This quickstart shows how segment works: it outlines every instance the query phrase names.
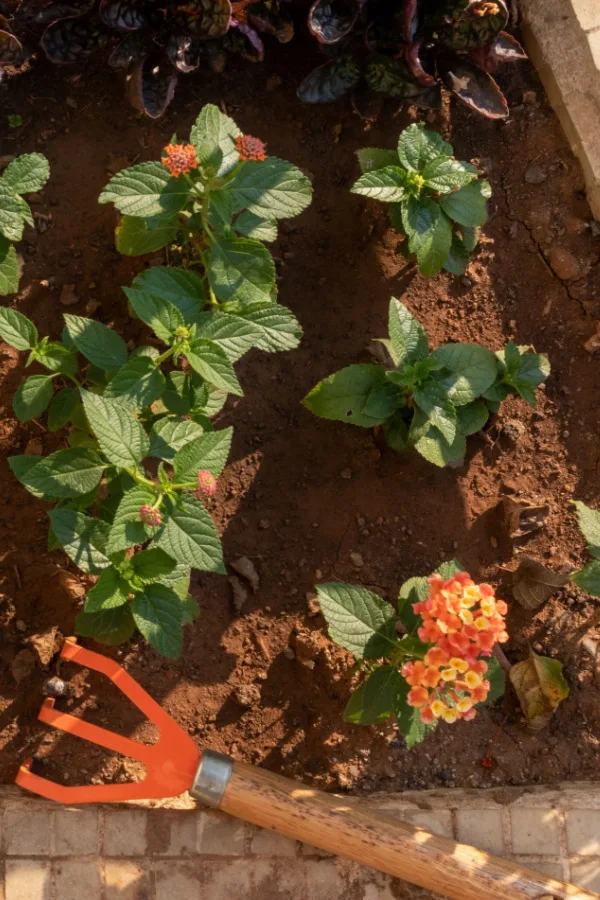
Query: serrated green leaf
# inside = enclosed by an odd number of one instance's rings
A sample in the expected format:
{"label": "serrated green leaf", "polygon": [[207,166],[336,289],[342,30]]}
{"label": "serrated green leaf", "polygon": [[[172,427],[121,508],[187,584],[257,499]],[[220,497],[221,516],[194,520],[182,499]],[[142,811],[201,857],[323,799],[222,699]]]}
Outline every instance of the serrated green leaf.
{"label": "serrated green leaf", "polygon": [[49,431],[53,432],[60,429],[70,421],[73,414],[80,404],[80,399],[78,391],[72,388],[64,388],[53,395],[48,411],[47,423]]}
{"label": "serrated green leaf", "polygon": [[581,501],[573,501],[576,511],[579,527],[588,544],[588,549],[593,557],[600,559],[600,511],[591,508]]}
{"label": "serrated green leaf", "polygon": [[167,577],[176,569],[177,565],[175,561],[163,550],[157,547],[152,547],[134,554],[130,561],[132,567],[136,578],[145,584],[151,584]]}
{"label": "serrated green leaf", "polygon": [[203,307],[206,301],[206,297],[202,279],[196,273],[180,268],[154,266],[136,276],[133,287],[156,296],[174,305],[183,316],[184,324],[189,325],[199,322]]}
{"label": "serrated green leaf", "polygon": [[0,337],[11,346],[21,351],[33,349],[38,341],[38,333],[34,324],[25,316],[16,310],[6,307],[0,307]]}
{"label": "serrated green leaf", "polygon": [[277,223],[273,220],[246,210],[236,219],[233,226],[234,230],[246,236],[259,241],[270,243],[277,239]]}
{"label": "serrated green leaf", "polygon": [[79,368],[76,353],[66,348],[62,343],[54,342],[49,342],[42,348],[38,347],[32,352],[33,358],[50,371],[68,375],[72,377],[77,375]]}
{"label": "serrated green leaf", "polygon": [[418,576],[411,578],[404,582],[399,591],[398,610],[400,620],[407,630],[409,634],[415,632],[417,627],[421,623],[421,618],[413,609],[413,604],[424,601],[428,595],[429,589],[427,578]]}
{"label": "serrated green leaf", "polygon": [[173,460],[174,472],[174,478],[176,482],[188,482],[195,481],[198,471],[209,470],[216,478],[221,474],[226,464],[230,451],[233,434],[233,428],[229,427],[205,434],[188,443],[178,451]]}
{"label": "serrated green leaf", "polygon": [[469,184],[454,193],[443,195],[439,201],[442,208],[449,217],[461,225],[469,227],[482,226],[487,220],[487,201],[491,195],[491,189],[488,181],[481,180]]}
{"label": "serrated green leaf", "polygon": [[111,566],[102,572],[97,582],[88,592],[85,599],[84,609],[86,613],[96,613],[101,611],[118,607],[128,603],[130,592],[127,583],[123,581],[118,570]]}
{"label": "serrated green leaf", "polygon": [[155,422],[150,433],[150,446],[149,455],[169,462],[173,461],[177,452],[192,441],[203,435],[203,428],[193,421],[179,418],[164,417]]}
{"label": "serrated green leaf", "polygon": [[217,344],[212,341],[201,338],[193,342],[186,354],[190,366],[201,376],[216,387],[239,396],[243,396],[243,391],[235,374],[233,366],[224,350]]}
{"label": "serrated green leaf", "polygon": [[440,575],[444,579],[452,578],[456,573],[466,571],[462,565],[458,560],[454,558],[443,562],[436,568],[435,572]]}
{"label": "serrated green leaf", "polygon": [[41,191],[49,178],[50,172],[48,160],[41,153],[32,153],[22,155],[11,161],[2,174],[2,183],[15,193],[20,194]]}
{"label": "serrated green leaf", "polygon": [[152,329],[158,338],[166,343],[172,343],[175,329],[185,325],[184,318],[181,312],[173,303],[156,294],[134,288],[123,287],[123,289],[134,311],[139,318]]}
{"label": "serrated green leaf", "polygon": [[233,211],[248,210],[263,218],[274,219],[294,217],[309,206],[312,198],[312,186],[308,178],[292,163],[275,157],[269,157],[262,162],[245,161],[231,180],[225,183],[224,188],[231,196]]}
{"label": "serrated green leaf", "polygon": [[74,510],[65,508],[56,508],[48,513],[54,535],[68,555],[79,568],[90,574],[99,574],[104,569],[112,565],[107,555],[107,545],[109,533],[109,525],[105,522],[87,516]]}
{"label": "serrated green leaf", "polygon": [[344,720],[353,724],[368,725],[388,719],[402,700],[408,695],[409,686],[394,666],[382,666],[374,670],[352,695],[344,711]]}
{"label": "serrated green leaf", "polygon": [[389,308],[389,332],[395,356],[394,361],[398,367],[413,363],[427,357],[429,350],[427,335],[418,321],[398,299],[392,297]]}
{"label": "serrated green leaf", "polygon": [[[427,277],[432,277],[442,269],[449,255],[452,243],[452,226],[446,215],[442,212],[432,214],[432,223],[429,229],[420,233],[419,242],[416,252],[420,272]],[[431,215],[436,205],[433,201],[423,200],[422,203],[427,203]],[[413,243],[417,237],[413,235],[412,239]]]}
{"label": "serrated green leaf", "polygon": [[213,229],[218,233],[223,233],[224,229],[231,225],[233,214],[233,207],[231,195],[225,188],[209,191],[208,219]]}
{"label": "serrated green leaf", "polygon": [[65,313],[64,318],[68,332],[77,350],[92,363],[102,369],[112,371],[120,368],[127,360],[128,353],[126,343],[120,335],[100,322],[83,317]]}
{"label": "serrated green leaf", "polygon": [[183,179],[171,177],[166,168],[158,161],[138,164],[123,170],[114,175],[103,190],[98,200],[100,204],[113,203],[123,215],[146,218],[160,216],[173,216],[183,209],[190,196],[187,182]]}
{"label": "serrated green leaf", "polygon": [[360,177],[351,188],[352,193],[390,203],[399,202],[405,196],[406,172],[396,165],[368,172]]}
{"label": "serrated green leaf", "polygon": [[476,433],[482,429],[488,421],[489,415],[489,410],[485,402],[478,400],[463,406],[458,407],[456,411],[457,412],[458,426],[461,432],[466,436]]}
{"label": "serrated green leaf", "polygon": [[43,413],[48,406],[53,396],[53,387],[52,376],[34,375],[27,378],[20,384],[13,398],[13,408],[18,419],[21,423],[37,417]]}
{"label": "serrated green leaf", "polygon": [[149,440],[140,422],[134,418],[128,407],[119,401],[113,400],[82,390],[81,394],[87,418],[102,451],[111,463],[121,468],[133,467],[149,454]]}
{"label": "serrated green leaf", "polygon": [[594,559],[582,569],[571,576],[571,580],[583,590],[596,597],[600,596],[600,559]]}
{"label": "serrated green leaf", "polygon": [[398,155],[396,151],[392,150],[373,148],[364,148],[357,151],[357,155],[361,171],[364,174],[388,167],[398,167]]}
{"label": "serrated green leaf", "polygon": [[0,232],[7,239],[11,241],[19,241],[22,239],[25,221],[29,224],[33,225],[33,221],[30,210],[28,205],[19,195],[15,193],[0,179]]}
{"label": "serrated green leaf", "polygon": [[469,253],[464,243],[456,233],[452,233],[452,241],[449,253],[443,265],[443,269],[454,275],[462,275],[466,270],[469,258]]}
{"label": "serrated green leaf", "polygon": [[19,284],[21,266],[15,248],[7,238],[0,234],[0,296],[17,292]]}
{"label": "serrated green leaf", "polygon": [[239,154],[235,145],[235,138],[242,133],[233,120],[224,114],[214,104],[207,104],[203,108],[191,130],[190,139],[195,148],[199,162],[204,167],[212,170],[217,177],[222,177],[232,171],[239,162]]}
{"label": "serrated green leaf", "polygon": [[132,605],[132,612],[135,623],[142,634],[157,651],[162,655],[169,658],[178,658],[181,654],[183,643],[182,618],[182,605],[178,596],[169,588],[160,584],[148,585],[144,592],[135,595]]}
{"label": "serrated green leaf", "polygon": [[248,238],[227,238],[218,235],[210,250],[207,271],[210,286],[219,300],[248,304],[258,302],[273,302],[276,297],[275,268],[273,260],[268,250],[258,241]]}
{"label": "serrated green leaf", "polygon": [[125,492],[118,505],[111,525],[107,548],[107,552],[110,556],[120,551],[144,542],[158,530],[147,526],[140,520],[140,508],[145,505],[153,506],[156,502],[156,494],[146,486],[137,485]]}
{"label": "serrated green leaf", "polygon": [[[39,457],[21,455],[8,458],[9,466],[17,479],[24,485],[29,473],[38,465],[40,461]],[[28,487],[29,492],[34,496],[40,499],[44,499],[46,495],[41,491],[37,490],[32,487]]]}
{"label": "serrated green leaf", "polygon": [[451,343],[439,347],[434,350],[432,355],[441,362],[444,368],[450,371],[451,375],[443,378],[441,382],[455,406],[461,406],[470,403],[486,392],[492,385],[496,379],[498,372],[498,363],[494,354],[482,346],[469,343]]}
{"label": "serrated green leaf", "polygon": [[318,383],[303,400],[303,404],[315,414],[325,418],[346,422],[356,425],[370,428],[385,421],[400,406],[401,394],[398,388],[386,379],[384,370],[377,365],[361,364],[347,367]]}
{"label": "serrated green leaf", "polygon": [[80,612],[77,616],[75,622],[76,633],[85,637],[91,637],[107,645],[117,645],[129,640],[135,630],[135,622],[129,604],[120,606],[95,613]]}
{"label": "serrated green leaf", "polygon": [[330,637],[340,646],[354,654],[357,659],[370,658],[378,658],[386,655],[398,645],[390,636],[389,623],[396,617],[393,608],[380,597],[363,587],[341,583],[326,583],[316,587],[321,610],[327,621]]}
{"label": "serrated green leaf", "polygon": [[292,349],[298,346],[302,334],[302,330],[297,320],[290,310],[278,304],[268,303],[257,303],[244,306],[238,314],[228,314],[218,311],[207,313],[196,333],[196,337],[210,340],[217,344],[225,351],[231,362],[236,362],[245,352],[254,347],[269,352],[274,352]]}
{"label": "serrated green leaf", "polygon": [[414,401],[427,416],[431,425],[438,429],[450,446],[455,438],[457,431],[457,412],[443,387],[430,380],[421,387],[415,388],[413,395]]}
{"label": "serrated green leaf", "polygon": [[477,171],[470,165],[459,161],[448,156],[439,156],[429,162],[422,171],[422,175],[428,187],[443,194],[449,193],[457,188],[466,186],[475,180],[478,175]]}
{"label": "serrated green leaf", "polygon": [[437,726],[437,720],[434,724],[428,725],[424,724],[421,719],[419,710],[411,707],[407,707],[408,712],[404,718],[401,725],[401,713],[397,709],[397,715],[399,727],[404,736],[407,750],[411,750],[415,746],[423,741]]}
{"label": "serrated green leaf", "polygon": [[156,366],[151,358],[144,356],[138,356],[129,359],[116,373],[108,385],[103,395],[104,399],[121,400],[133,409],[138,410],[151,405],[162,395],[166,384],[165,378],[160,369]]}
{"label": "serrated green leaf", "polygon": [[198,603],[191,595],[187,594],[182,598],[178,592],[180,597],[182,606],[182,624],[192,624],[199,614],[200,610]]}
{"label": "serrated green leaf", "polygon": [[164,528],[155,540],[156,545],[161,547],[170,556],[177,561],[202,571],[214,571],[225,575],[222,552],[221,542],[211,517],[200,501],[188,494],[181,494],[176,503],[170,500],[165,501],[166,516]]}
{"label": "serrated green leaf", "polygon": [[426,165],[438,157],[451,157],[453,150],[452,146],[443,140],[438,133],[425,129],[422,123],[408,126],[400,135],[398,146],[398,156],[403,166],[414,172],[422,172]]}
{"label": "serrated green leaf", "polygon": [[227,392],[220,391],[209,384],[202,379],[194,372],[191,379],[193,390],[194,421],[199,422],[205,430],[212,430],[212,423],[205,421],[202,417],[198,418],[196,414],[200,409],[207,419],[218,414],[223,408],[227,399]]}
{"label": "serrated green leaf", "polygon": [[153,253],[175,241],[181,228],[181,224],[177,218],[158,216],[144,218],[133,216],[123,216],[115,230],[115,238],[116,248],[121,254],[129,256],[136,256]]}
{"label": "serrated green leaf", "polygon": [[56,452],[46,457],[36,459],[35,465],[29,467],[23,472],[21,464],[17,462],[21,457],[9,458],[9,465],[20,482],[34,494],[59,499],[66,499],[80,497],[90,493],[97,487],[107,465],[93,450],[82,448],[68,448]]}
{"label": "serrated green leaf", "polygon": [[496,658],[492,656],[487,662],[488,670],[485,677],[490,681],[490,689],[484,705],[489,705],[504,695],[506,682],[506,674]]}
{"label": "serrated green leaf", "polygon": [[193,394],[190,380],[187,375],[182,372],[174,371],[166,375],[166,386],[162,397],[162,401],[166,409],[176,415],[185,415],[191,412],[193,401]]}
{"label": "serrated green leaf", "polygon": [[466,437],[458,431],[450,444],[436,428],[432,428],[425,436],[420,438],[414,445],[416,450],[428,461],[435,465],[442,467],[452,463],[462,462],[466,452]]}

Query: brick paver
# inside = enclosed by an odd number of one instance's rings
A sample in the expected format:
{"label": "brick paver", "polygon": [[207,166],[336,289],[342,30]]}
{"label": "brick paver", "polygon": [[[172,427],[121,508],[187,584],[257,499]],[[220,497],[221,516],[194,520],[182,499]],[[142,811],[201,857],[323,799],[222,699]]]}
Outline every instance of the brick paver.
{"label": "brick paver", "polygon": [[[14,788],[0,789],[0,900],[325,900],[435,900],[432,894],[380,873],[210,810],[197,808],[189,798],[179,798],[176,808],[158,808],[154,805],[66,808],[32,798]],[[568,784],[555,788],[507,788],[484,791],[449,790],[363,797],[365,807],[512,859],[521,864],[600,893],[600,785]]]}

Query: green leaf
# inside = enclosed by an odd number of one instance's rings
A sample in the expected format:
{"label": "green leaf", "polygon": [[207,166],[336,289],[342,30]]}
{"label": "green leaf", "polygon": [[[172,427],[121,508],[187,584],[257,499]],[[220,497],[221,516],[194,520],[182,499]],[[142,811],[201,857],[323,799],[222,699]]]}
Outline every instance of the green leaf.
{"label": "green leaf", "polygon": [[47,423],[49,431],[53,432],[58,430],[68,423],[76,409],[80,406],[80,399],[78,391],[72,388],[64,388],[53,395],[48,412]]}
{"label": "green leaf", "polygon": [[397,167],[398,163],[398,155],[396,151],[392,150],[373,148],[364,148],[357,151],[357,155],[361,171],[364,174],[388,167]]}
{"label": "green leaf", "polygon": [[103,570],[97,582],[86,595],[84,608],[86,613],[96,613],[108,609],[119,607],[128,602],[130,590],[127,584],[122,578],[118,570],[111,566]]}
{"label": "green leaf", "polygon": [[231,197],[234,211],[247,210],[266,219],[276,219],[293,217],[299,214],[310,205],[313,189],[310,181],[293,163],[274,157],[269,157],[263,161],[245,161],[231,180],[225,184],[223,189],[228,191]]}
{"label": "green leaf", "polygon": [[76,353],[66,348],[62,343],[54,342],[49,342],[42,346],[39,346],[32,351],[32,357],[50,371],[68,375],[72,377],[77,375],[79,368]]}
{"label": "green leaf", "polygon": [[151,293],[135,288],[124,288],[123,289],[136,315],[153,330],[157,337],[166,343],[172,343],[175,329],[185,325],[184,318],[180,310],[172,303],[157,294]]}
{"label": "green leaf", "polygon": [[172,178],[165,167],[157,161],[138,164],[123,170],[114,175],[103,190],[98,200],[100,204],[113,203],[122,214],[135,217],[175,216],[186,204],[190,195],[186,179]]}
{"label": "green leaf", "polygon": [[398,146],[398,154],[401,164],[413,172],[422,172],[431,161],[439,157],[450,157],[453,152],[452,146],[443,140],[438,133],[425,129],[422,123],[408,126],[400,135]]}
{"label": "green leaf", "polygon": [[120,368],[127,360],[128,353],[126,343],[120,335],[100,322],[83,317],[65,313],[64,318],[68,332],[77,350],[93,364],[105,370],[115,370]]}
{"label": "green leaf", "polygon": [[406,172],[397,166],[387,166],[387,167],[368,172],[360,177],[351,188],[352,193],[389,203],[399,202],[405,195]]}
{"label": "green leaf", "polygon": [[468,252],[472,252],[479,242],[480,232],[480,228],[471,228],[464,226],[460,229],[462,236],[462,240],[465,247]]}
{"label": "green leaf", "polygon": [[0,232],[7,239],[11,241],[19,241],[22,239],[25,221],[29,224],[33,225],[33,221],[28,204],[21,197],[16,194],[0,179]]}
{"label": "green leaf", "polygon": [[485,702],[485,705],[491,704],[504,695],[505,691],[506,678],[506,674],[495,657],[492,656],[487,662],[488,670],[486,674],[486,679],[490,681],[490,690]]}
{"label": "green leaf", "polygon": [[466,270],[469,258],[469,253],[463,242],[457,234],[453,233],[450,251],[444,263],[443,268],[450,273],[456,275],[462,275]]}
{"label": "green leaf", "polygon": [[[8,462],[11,469],[16,478],[24,485],[29,474],[40,462],[40,458],[31,456],[21,455],[8,458]],[[32,495],[43,500],[45,496],[43,492],[28,486],[27,488]]]}
{"label": "green leaf", "polygon": [[353,724],[368,725],[388,719],[401,701],[408,694],[409,686],[394,666],[381,666],[371,673],[368,677],[352,695],[344,712],[344,720]]}
{"label": "green leaf", "polygon": [[496,379],[498,372],[498,363],[494,354],[482,346],[469,343],[455,343],[443,345],[435,349],[432,355],[442,363],[443,367],[453,373],[441,382],[455,406],[465,405],[475,400],[489,389]]}
{"label": "green leaf", "polygon": [[399,414],[394,414],[384,425],[385,439],[389,447],[397,452],[403,452],[408,449],[408,425],[405,419]]}
{"label": "green leaf", "polygon": [[488,181],[481,180],[469,184],[454,193],[443,195],[439,201],[442,208],[449,217],[461,225],[470,227],[481,226],[487,221],[487,201],[491,195],[491,189]]}
{"label": "green leaf", "polygon": [[112,522],[107,547],[108,554],[112,555],[122,550],[145,542],[157,529],[145,526],[140,519],[140,508],[144,505],[154,506],[156,502],[156,494],[149,488],[143,485],[137,485],[125,492],[119,503]]}
{"label": "green leaf", "polygon": [[243,391],[235,374],[233,366],[224,350],[217,344],[212,341],[201,338],[193,342],[186,354],[190,366],[201,376],[216,387],[239,396],[243,396]]}
{"label": "green leaf", "polygon": [[182,607],[182,624],[191,624],[198,617],[200,610],[198,603],[191,595],[187,594],[181,599]]}
{"label": "green leaf", "polygon": [[160,584],[148,585],[144,592],[135,595],[132,605],[132,612],[135,623],[139,630],[154,648],[162,655],[169,658],[178,658],[181,654],[183,643],[182,618],[182,606],[179,597],[169,588]]}
{"label": "green leaf", "polygon": [[502,381],[515,391],[534,408],[536,404],[534,389],[546,380],[550,373],[550,364],[546,355],[529,352],[526,348],[518,347],[510,340],[503,350],[496,354],[504,368]]}
{"label": "green leaf", "polygon": [[428,595],[430,589],[426,577],[412,577],[403,583],[399,591],[398,610],[400,620],[407,630],[409,634],[415,632],[421,621],[421,617],[413,611],[413,604],[424,601]]}
{"label": "green leaf", "polygon": [[269,251],[258,241],[248,238],[228,238],[217,236],[211,248],[208,263],[208,277],[210,285],[218,299],[222,301],[235,301],[240,303],[273,302],[276,296],[275,267]]}
{"label": "green leaf", "polygon": [[221,542],[211,517],[200,501],[188,494],[181,494],[176,503],[170,500],[165,501],[166,523],[155,543],[175,560],[202,571],[214,571],[225,575],[222,552]]}
{"label": "green leaf", "polygon": [[475,180],[478,176],[478,172],[470,165],[446,156],[439,156],[429,162],[422,171],[422,175],[428,187],[443,194],[449,193],[457,188],[466,186]]}
{"label": "green leaf", "polygon": [[576,511],[579,527],[588,544],[588,549],[593,557],[600,559],[600,511],[591,508],[581,501],[573,501]]}
{"label": "green leaf", "polygon": [[21,351],[33,349],[38,341],[38,333],[34,324],[25,316],[16,310],[6,307],[0,307],[0,336],[9,345]]}
{"label": "green leaf", "polygon": [[219,233],[222,233],[226,227],[230,226],[233,215],[232,197],[225,188],[209,191],[208,219],[213,229]]}
{"label": "green leaf", "polygon": [[458,426],[461,432],[466,436],[476,433],[484,427],[489,417],[489,410],[486,404],[482,401],[475,401],[464,406],[460,406],[457,410]]}
{"label": "green leaf", "polygon": [[82,389],[81,393],[87,418],[102,451],[110,463],[121,468],[133,467],[148,454],[149,440],[140,422],[134,418],[129,409],[122,402],[105,398]]}
{"label": "green leaf", "polygon": [[404,736],[407,750],[411,750],[416,745],[422,742],[437,726],[437,722],[431,725],[424,724],[421,719],[419,710],[407,706],[408,712],[402,726],[400,723],[400,717],[397,710],[397,715],[399,727]]}
{"label": "green leaf", "polygon": [[419,322],[399,300],[392,297],[389,308],[389,333],[394,353],[394,363],[399,367],[416,362],[428,356],[429,350],[427,336]]}
{"label": "green leaf", "polygon": [[247,210],[242,213],[235,221],[233,226],[234,230],[253,239],[269,243],[277,240],[277,223],[273,219],[258,216],[254,213]]}
{"label": "green leaf", "polygon": [[145,584],[151,584],[170,575],[176,569],[176,562],[163,550],[157,547],[152,548],[141,551],[133,556],[130,561],[132,567],[136,578]]}
{"label": "green leaf", "polygon": [[173,461],[177,452],[203,434],[203,428],[196,423],[187,419],[164,417],[155,422],[150,433],[150,446],[149,455],[169,462]]}
{"label": "green leaf", "polygon": [[[227,398],[227,393],[214,388],[202,379],[196,374],[192,373],[193,393],[194,417],[200,410],[206,418],[216,416],[223,408]],[[194,420],[200,423],[205,430],[211,430],[203,419],[195,417]],[[208,425],[212,427],[209,421]]]}
{"label": "green leaf", "polygon": [[43,413],[48,406],[53,396],[53,387],[52,376],[34,375],[27,378],[20,384],[13,398],[13,407],[16,415],[21,423],[37,417]]}
{"label": "green leaf", "polygon": [[451,578],[459,572],[464,572],[465,570],[461,563],[457,559],[453,559],[442,562],[435,571],[438,574],[444,579]]}
{"label": "green leaf", "polygon": [[327,621],[330,636],[337,644],[349,651],[358,659],[372,659],[388,655],[397,644],[390,636],[389,625],[395,618],[394,610],[389,604],[376,594],[362,587],[343,583],[326,583],[316,587],[321,610]]}
{"label": "green leaf", "polygon": [[56,508],[48,513],[51,523],[53,533],[67,554],[79,568],[90,574],[99,574],[104,569],[112,565],[107,555],[107,546],[109,531],[109,525],[102,521],[87,516],[74,510],[66,508]]}
{"label": "green leaf", "polygon": [[571,576],[571,580],[583,590],[594,596],[600,596],[600,559],[594,559],[581,570],[575,573]]}
{"label": "green leaf", "polygon": [[135,622],[129,604],[124,605],[94,613],[81,612],[76,616],[75,625],[76,633],[82,636],[94,638],[98,641],[107,645],[117,645],[129,640],[135,630]]}
{"label": "green leaf", "polygon": [[437,429],[432,428],[425,436],[421,438],[414,444],[415,448],[426,460],[439,467],[443,467],[451,463],[456,463],[463,461],[466,451],[466,440],[464,435],[457,431],[453,442],[449,443]]}
{"label": "green leaf", "polygon": [[[21,266],[14,246],[2,235],[0,235],[0,296],[18,292],[20,273]],[[3,323],[0,319],[0,330],[2,327]]]}
{"label": "green leaf", "polygon": [[121,254],[129,256],[136,256],[153,253],[175,241],[181,228],[181,224],[177,218],[167,218],[160,216],[145,218],[133,216],[123,216],[115,230],[116,248]]}
{"label": "green leaf", "polygon": [[50,175],[49,163],[41,153],[31,153],[22,155],[11,161],[2,174],[2,181],[12,192],[19,194],[42,191]]}
{"label": "green leaf", "polygon": [[42,459],[37,459],[35,464],[22,473],[19,462],[13,465],[13,461],[21,459],[21,457],[14,457],[8,460],[12,470],[21,483],[35,495],[43,494],[48,497],[59,499],[66,499],[80,497],[92,492],[99,484],[106,466],[102,459],[93,450],[82,448],[68,448],[56,452]]}
{"label": "green leaf", "polygon": [[183,372],[173,371],[166,376],[166,386],[161,400],[168,411],[177,415],[186,415],[191,411],[193,402],[193,396],[190,380]]}
{"label": "green leaf", "polygon": [[428,417],[430,424],[439,430],[449,445],[454,441],[457,431],[457,412],[446,392],[440,385],[430,381],[420,388],[416,388],[413,395],[414,401]]}
{"label": "green leaf", "polygon": [[429,228],[420,232],[417,239],[417,234],[411,235],[410,249],[413,250],[413,245],[419,242],[415,249],[420,272],[427,277],[431,277],[439,272],[447,259],[452,243],[452,227],[448,218],[439,210],[439,206],[432,200],[421,199],[421,213],[426,206],[428,213],[431,218],[431,224]]}
{"label": "green leaf", "polygon": [[150,267],[135,278],[134,286],[140,290],[154,295],[174,305],[182,314],[185,324],[189,325],[199,322],[202,310],[207,298],[205,292],[202,280],[196,273],[183,269],[171,267]]}
{"label": "green leaf", "polygon": [[315,414],[324,418],[342,421],[369,428],[382,423],[400,406],[401,394],[397,387],[386,379],[384,370],[377,365],[361,364],[347,367],[328,377],[316,385],[303,400],[303,404]]}
{"label": "green leaf", "polygon": [[207,313],[205,320],[196,332],[197,337],[209,339],[221,347],[232,362],[236,362],[247,350],[256,347],[267,352],[275,352],[293,349],[298,346],[302,335],[302,330],[297,320],[290,310],[280,305],[268,302],[251,304],[242,308],[239,314],[228,314],[219,312]]}
{"label": "green leaf", "polygon": [[190,139],[195,148],[199,162],[205,168],[211,169],[217,177],[222,177],[232,171],[239,162],[239,154],[235,145],[235,138],[242,133],[233,120],[224,114],[214,104],[207,104],[203,108],[191,130]]}
{"label": "green leaf", "polygon": [[167,383],[160,369],[156,367],[152,359],[146,356],[137,356],[129,359],[116,373],[108,385],[103,396],[106,399],[121,400],[132,408],[137,410],[149,406],[161,396]]}
{"label": "green leaf", "polygon": [[233,434],[233,428],[229,427],[211,432],[195,439],[178,451],[174,458],[174,478],[176,482],[187,482],[196,480],[198,471],[209,470],[216,478],[221,474],[226,464],[230,451]]}

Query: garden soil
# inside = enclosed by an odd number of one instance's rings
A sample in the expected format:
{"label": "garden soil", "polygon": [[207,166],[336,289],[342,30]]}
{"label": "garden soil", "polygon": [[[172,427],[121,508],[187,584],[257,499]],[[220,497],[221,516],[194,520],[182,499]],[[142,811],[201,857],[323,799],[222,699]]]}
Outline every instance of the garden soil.
{"label": "garden soil", "polygon": [[[226,562],[250,559],[260,580],[254,592],[242,576],[236,585],[241,611],[234,608],[231,582],[224,576],[197,574],[192,585],[202,613],[188,629],[181,661],[164,660],[140,639],[109,650],[198,743],[331,790],[373,791],[444,786],[497,787],[596,777],[600,732],[596,616],[597,602],[568,585],[536,612],[520,608],[511,594],[512,573],[521,555],[530,555],[559,572],[581,566],[586,554],[570,502],[575,497],[595,506],[600,502],[597,327],[600,317],[599,232],[584,197],[582,173],[529,65],[516,66],[502,78],[512,109],[508,122],[488,122],[453,104],[424,118],[452,142],[458,155],[482,167],[493,186],[489,223],[465,278],[442,275],[428,282],[402,257],[399,236],[389,229],[383,206],[348,192],[358,172],[355,152],[362,146],[394,147],[400,128],[417,117],[417,110],[386,105],[373,120],[361,119],[346,100],[330,106],[302,106],[295,98],[295,86],[317,60],[318,50],[298,46],[270,47],[266,65],[234,64],[221,76],[205,72],[183,78],[166,117],[154,122],[140,117],[125,101],[119,76],[94,63],[82,71],[44,64],[0,87],[2,156],[37,150],[49,157],[52,177],[44,191],[32,199],[37,228],[25,234],[23,286],[13,305],[35,321],[41,333],[59,337],[63,312],[94,316],[137,343],[150,338],[143,325],[129,318],[123,289],[143,267],[165,262],[163,252],[150,258],[122,258],[114,248],[115,211],[96,200],[111,174],[132,163],[157,158],[174,132],[183,138],[204,103],[218,103],[247,132],[266,140],[269,153],[296,162],[314,181],[314,203],[302,216],[283,224],[275,249],[281,302],[293,309],[305,331],[299,350],[271,355],[253,351],[236,367],[246,396],[231,399],[215,424],[235,427],[234,448],[211,508],[222,534]],[[356,679],[349,656],[330,642],[313,594],[315,583],[333,580],[362,584],[394,602],[401,582],[455,556],[477,579],[488,579],[509,603],[509,661],[525,659],[531,648],[562,661],[571,692],[542,731],[528,732],[513,694],[468,723],[440,727],[424,744],[409,752],[392,723],[366,728],[343,723],[343,709]],[[11,454],[52,452],[65,442],[36,422],[18,425],[10,401],[25,374],[24,356],[2,344],[0,415],[0,677],[1,781],[12,782],[20,759],[36,756],[36,770],[65,783],[122,781],[140,776],[138,765],[46,728],[36,721],[46,679],[59,673],[72,692],[59,706],[141,740],[153,740],[153,730],[116,690],[88,672],[56,662],[62,636],[70,635],[88,583],[61,552],[47,552],[47,510],[15,481],[5,461]],[[519,399],[509,400],[485,432],[471,438],[465,465],[440,471],[416,455],[396,455],[365,430],[316,418],[301,406],[301,399],[318,380],[347,364],[372,360],[374,337],[386,336],[388,301],[398,296],[423,323],[434,346],[447,341],[477,341],[496,351],[509,338],[549,354],[553,371],[534,411]],[[529,537],[511,540],[502,515],[505,497],[548,508]],[[8,113],[24,119],[20,129],[5,130]]]}

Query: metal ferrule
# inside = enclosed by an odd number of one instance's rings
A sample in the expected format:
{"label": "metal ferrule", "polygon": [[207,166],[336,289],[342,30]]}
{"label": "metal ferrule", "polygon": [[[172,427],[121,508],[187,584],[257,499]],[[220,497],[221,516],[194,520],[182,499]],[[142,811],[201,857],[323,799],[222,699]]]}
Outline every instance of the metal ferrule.
{"label": "metal ferrule", "polygon": [[212,750],[205,750],[202,754],[200,763],[196,772],[190,791],[191,797],[213,808],[218,808],[227,787],[233,768],[233,758]]}

